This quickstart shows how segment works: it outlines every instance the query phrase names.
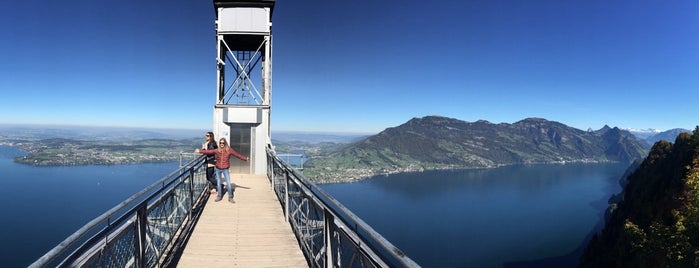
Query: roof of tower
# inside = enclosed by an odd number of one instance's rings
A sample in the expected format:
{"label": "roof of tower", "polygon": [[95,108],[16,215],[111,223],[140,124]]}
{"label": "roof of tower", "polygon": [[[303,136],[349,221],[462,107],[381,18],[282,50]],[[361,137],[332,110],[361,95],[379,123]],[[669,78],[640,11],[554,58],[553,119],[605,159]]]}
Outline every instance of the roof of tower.
{"label": "roof of tower", "polygon": [[272,15],[274,7],[275,0],[213,0],[214,8],[225,7],[270,7],[270,15]]}

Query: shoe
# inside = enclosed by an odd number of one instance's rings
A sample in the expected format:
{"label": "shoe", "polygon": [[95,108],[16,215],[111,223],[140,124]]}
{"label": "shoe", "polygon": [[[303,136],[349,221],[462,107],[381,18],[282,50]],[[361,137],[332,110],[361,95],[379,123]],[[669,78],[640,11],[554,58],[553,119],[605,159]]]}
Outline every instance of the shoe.
{"label": "shoe", "polygon": [[217,195],[216,199],[213,201],[218,202],[222,200],[222,195]]}
{"label": "shoe", "polygon": [[217,193],[216,189],[211,189],[210,192],[211,196],[212,195],[218,194]]}
{"label": "shoe", "polygon": [[235,203],[235,202],[232,196],[228,198],[228,201],[231,203]]}

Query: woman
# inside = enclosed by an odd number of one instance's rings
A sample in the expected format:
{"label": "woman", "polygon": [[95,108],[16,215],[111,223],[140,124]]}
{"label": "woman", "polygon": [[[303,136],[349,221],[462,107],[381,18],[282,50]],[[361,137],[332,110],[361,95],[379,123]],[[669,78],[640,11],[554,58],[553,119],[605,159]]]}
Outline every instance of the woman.
{"label": "woman", "polygon": [[230,168],[230,157],[234,156],[244,161],[249,161],[249,158],[240,154],[230,147],[229,147],[225,138],[221,138],[219,141],[219,146],[217,149],[205,150],[196,149],[195,152],[208,155],[215,155],[215,163],[217,182],[217,190],[218,194],[216,199],[213,201],[217,202],[221,200],[223,196],[221,188],[221,176],[225,177],[228,186],[227,188],[229,196],[228,201],[232,203],[236,203],[233,200],[233,188],[230,179],[229,166]]}
{"label": "woman", "polygon": [[[207,165],[206,172],[206,179],[210,182],[209,187],[211,194],[217,194],[217,181],[214,176],[215,176],[215,156],[211,155],[207,155],[206,160]],[[205,136],[205,143],[202,144],[202,150],[208,150],[217,149],[218,147],[215,140],[213,132],[207,132]]]}

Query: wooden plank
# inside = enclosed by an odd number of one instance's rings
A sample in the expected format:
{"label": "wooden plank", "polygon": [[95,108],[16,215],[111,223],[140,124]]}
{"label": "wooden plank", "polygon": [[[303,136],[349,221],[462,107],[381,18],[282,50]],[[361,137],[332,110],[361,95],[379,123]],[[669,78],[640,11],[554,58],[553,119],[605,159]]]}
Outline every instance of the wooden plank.
{"label": "wooden plank", "polygon": [[307,263],[289,224],[285,222],[283,212],[280,204],[273,192],[266,176],[232,174],[231,178],[236,186],[234,196],[235,203],[229,203],[227,193],[220,202],[214,202],[215,196],[210,196],[176,267],[308,267]]}

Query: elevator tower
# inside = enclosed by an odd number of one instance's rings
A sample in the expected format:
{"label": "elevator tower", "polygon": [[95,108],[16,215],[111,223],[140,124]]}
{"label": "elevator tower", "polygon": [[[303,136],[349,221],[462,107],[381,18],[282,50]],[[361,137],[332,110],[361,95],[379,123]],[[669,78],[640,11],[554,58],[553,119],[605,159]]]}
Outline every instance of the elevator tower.
{"label": "elevator tower", "polygon": [[272,77],[272,43],[271,20],[275,0],[241,1],[213,0],[216,9],[217,71],[217,91],[213,117],[214,121],[213,130],[217,139],[226,138],[233,149],[250,157],[250,162],[245,162],[232,157],[230,170],[232,174],[266,174],[266,148],[271,145],[271,132],[270,124]]}

